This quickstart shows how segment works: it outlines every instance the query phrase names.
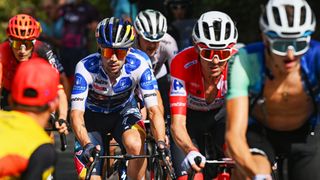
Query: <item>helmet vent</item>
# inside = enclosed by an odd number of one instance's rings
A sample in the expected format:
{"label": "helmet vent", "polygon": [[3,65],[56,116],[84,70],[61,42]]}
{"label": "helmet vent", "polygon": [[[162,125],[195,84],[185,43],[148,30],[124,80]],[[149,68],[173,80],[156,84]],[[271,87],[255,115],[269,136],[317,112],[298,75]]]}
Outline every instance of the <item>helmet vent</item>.
{"label": "helmet vent", "polygon": [[[146,28],[144,23],[141,23],[139,24],[142,26],[138,26],[142,28],[141,29],[142,31],[146,31]],[[142,19],[138,16],[137,16],[140,21],[141,22],[142,22]],[[145,13],[144,14],[145,16]]]}
{"label": "helmet vent", "polygon": [[231,24],[229,23],[226,24],[225,36],[225,40],[230,38],[231,34],[230,28],[231,30]]}
{"label": "helmet vent", "polygon": [[306,8],[304,5],[301,9],[300,24],[301,25],[302,25],[306,23]]}
{"label": "helmet vent", "polygon": [[225,44],[211,44],[212,43],[208,44],[211,46],[209,47],[222,48],[223,48],[227,45]]}
{"label": "helmet vent", "polygon": [[[156,24],[157,24],[156,28],[156,32],[160,32],[159,25],[160,15],[157,11],[156,16]],[[153,33],[152,32],[152,34],[153,34]]]}
{"label": "helmet vent", "polygon": [[268,27],[269,23],[267,16],[266,11],[266,10],[264,7],[263,11],[263,15],[262,16],[264,22]]}
{"label": "helmet vent", "polygon": [[[143,12],[143,14],[147,20],[147,24],[151,25],[152,24],[151,19],[149,15],[147,13]],[[149,29],[150,34],[151,34],[155,33],[152,31],[154,31],[152,27]],[[144,28],[146,30],[147,30],[145,26]]]}
{"label": "helmet vent", "polygon": [[221,36],[221,21],[214,21],[213,24],[215,39],[217,41],[219,41]]}
{"label": "helmet vent", "polygon": [[282,25],[279,12],[278,8],[274,7],[273,6],[272,11],[274,15],[274,19],[276,24],[280,26],[282,26]]}
{"label": "helmet vent", "polygon": [[202,23],[203,31],[204,35],[206,39],[211,39],[210,35],[209,28],[208,24],[205,22]]}
{"label": "helmet vent", "polygon": [[199,38],[200,37],[199,32],[199,25],[197,24],[196,23],[194,31],[197,38],[198,37]]}
{"label": "helmet vent", "polygon": [[290,35],[299,35],[301,33],[299,32],[283,32],[280,34],[287,35],[289,36]]}
{"label": "helmet vent", "polygon": [[[294,11],[294,6],[292,6],[286,5],[285,7],[287,19],[288,25],[289,27],[293,27],[294,25],[294,21],[295,17],[293,16],[295,16]],[[301,23],[301,20],[300,21]]]}

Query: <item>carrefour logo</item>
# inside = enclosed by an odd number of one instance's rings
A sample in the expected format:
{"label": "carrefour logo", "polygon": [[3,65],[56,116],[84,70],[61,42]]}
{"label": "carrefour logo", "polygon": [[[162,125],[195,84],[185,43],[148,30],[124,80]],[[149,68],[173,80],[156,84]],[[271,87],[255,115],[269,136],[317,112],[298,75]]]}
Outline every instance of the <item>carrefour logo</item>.
{"label": "carrefour logo", "polygon": [[175,79],[173,82],[173,86],[174,90],[180,90],[183,86],[183,84],[179,81]]}
{"label": "carrefour logo", "polygon": [[75,75],[75,80],[72,92],[72,94],[78,94],[86,91],[87,89],[87,83],[85,79],[81,74],[77,73]]}
{"label": "carrefour logo", "polygon": [[183,82],[180,81],[176,79],[173,79],[172,83],[172,87],[170,88],[172,88],[170,94],[174,96],[174,95],[181,96],[185,96],[186,94],[186,93]]}
{"label": "carrefour logo", "polygon": [[140,80],[140,84],[142,89],[150,90],[155,88],[154,87],[153,75],[150,69],[146,69],[143,73]]}

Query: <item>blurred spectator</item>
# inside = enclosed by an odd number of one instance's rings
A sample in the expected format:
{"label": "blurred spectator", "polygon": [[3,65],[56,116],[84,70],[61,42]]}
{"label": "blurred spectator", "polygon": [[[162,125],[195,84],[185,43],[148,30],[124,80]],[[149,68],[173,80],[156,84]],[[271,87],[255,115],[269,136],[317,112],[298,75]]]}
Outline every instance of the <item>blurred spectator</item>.
{"label": "blurred spectator", "polygon": [[150,9],[156,10],[162,12],[160,13],[164,13],[164,0],[138,0],[138,8],[139,12],[143,10]]}
{"label": "blurred spectator", "polygon": [[[63,18],[59,18],[58,14],[58,10],[59,6],[57,4],[57,0],[42,0],[40,6],[41,8],[44,12],[43,18],[38,18],[39,23],[40,22],[42,30],[40,37],[41,40],[45,41],[54,47],[55,49],[61,45],[62,31],[63,22]],[[40,17],[42,16],[37,16]]]}
{"label": "blurred spectator", "polygon": [[179,51],[189,46],[192,46],[192,41],[191,36],[193,27],[197,20],[197,19],[193,18],[192,16],[193,12],[192,7],[192,0],[165,0],[164,4],[165,8],[166,16],[168,20],[168,33],[173,36],[175,40],[176,40],[178,45]]}
{"label": "blurred spectator", "polygon": [[61,60],[71,84],[73,84],[73,78],[75,67],[78,61],[84,57],[89,54],[89,32],[94,32],[98,22],[100,18],[100,16],[96,8],[91,5],[90,3],[85,0],[66,0],[66,4],[63,5],[59,10],[59,15],[63,20],[62,37],[61,42],[61,46],[60,50]]}
{"label": "blurred spectator", "polygon": [[130,20],[132,23],[132,20],[134,20],[137,14],[137,1],[139,0],[111,0],[110,5],[110,6],[113,10],[113,16],[120,18],[122,18],[126,20]]}

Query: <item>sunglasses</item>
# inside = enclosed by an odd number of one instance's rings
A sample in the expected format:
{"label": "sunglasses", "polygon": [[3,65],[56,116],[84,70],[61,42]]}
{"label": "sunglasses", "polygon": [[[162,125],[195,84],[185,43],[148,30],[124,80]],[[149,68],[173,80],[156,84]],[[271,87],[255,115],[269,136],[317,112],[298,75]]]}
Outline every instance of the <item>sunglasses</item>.
{"label": "sunglasses", "polygon": [[309,44],[311,37],[309,36],[305,37],[303,37],[295,39],[278,39],[268,38],[268,40],[270,43],[270,48],[273,53],[280,56],[286,56],[288,50],[292,50],[294,51],[294,55],[297,56],[304,54],[308,49],[309,48]]}
{"label": "sunglasses", "polygon": [[124,60],[127,54],[128,50],[129,49],[120,49],[106,48],[102,48],[101,53],[102,56],[108,59],[110,59],[112,56],[113,55],[115,54],[119,60]]}
{"label": "sunglasses", "polygon": [[198,47],[200,51],[200,57],[204,60],[211,62],[215,57],[219,59],[217,60],[220,62],[224,62],[231,58],[232,54],[232,48],[228,49],[216,50],[208,48],[201,48],[199,45]]}
{"label": "sunglasses", "polygon": [[13,48],[19,50],[17,49],[21,49],[21,46],[24,45],[27,50],[28,50],[34,47],[35,41],[37,40],[23,40],[9,39],[10,45]]}

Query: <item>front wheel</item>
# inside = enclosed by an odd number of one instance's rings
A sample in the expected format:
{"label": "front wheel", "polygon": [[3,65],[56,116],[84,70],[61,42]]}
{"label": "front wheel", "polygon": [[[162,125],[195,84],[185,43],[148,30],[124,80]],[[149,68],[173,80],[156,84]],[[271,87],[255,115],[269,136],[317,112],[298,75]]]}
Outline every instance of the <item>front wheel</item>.
{"label": "front wheel", "polygon": [[151,173],[151,180],[165,180],[166,178],[164,171],[161,165],[160,164],[159,160],[155,159],[152,164]]}

